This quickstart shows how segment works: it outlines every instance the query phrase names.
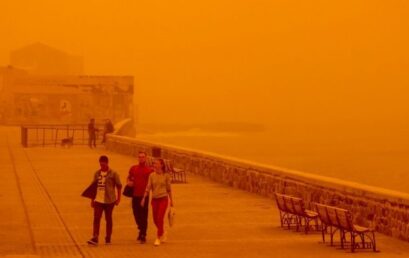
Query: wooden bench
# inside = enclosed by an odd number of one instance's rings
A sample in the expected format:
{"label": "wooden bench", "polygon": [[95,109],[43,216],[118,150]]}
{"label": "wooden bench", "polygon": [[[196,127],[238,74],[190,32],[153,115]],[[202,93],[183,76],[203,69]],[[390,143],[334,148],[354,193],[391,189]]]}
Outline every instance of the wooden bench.
{"label": "wooden bench", "polygon": [[[330,229],[331,245],[333,245],[333,236],[338,229],[340,233],[341,249],[348,243],[346,239],[346,233],[350,233],[350,242],[351,252],[353,252],[357,249],[371,249],[375,252],[377,252],[376,245],[375,232],[374,228],[368,228],[353,224],[353,218],[351,212],[348,210],[322,204],[314,203],[316,210],[321,221],[323,226],[322,229],[323,242],[325,242],[325,234],[328,228]],[[360,241],[356,241],[356,237],[360,237]]]}
{"label": "wooden bench", "polygon": [[172,160],[168,159],[164,159],[166,170],[166,171],[170,173],[172,177],[172,183],[187,183],[185,170],[177,168],[174,167],[173,164]]}
{"label": "wooden bench", "polygon": [[153,168],[153,163],[155,158],[152,156],[146,156],[146,166]]}
{"label": "wooden bench", "polygon": [[280,215],[280,222],[282,227],[286,224],[289,229],[293,225],[297,226],[296,227],[297,232],[300,227],[304,227],[304,230],[306,234],[310,231],[311,227],[310,222],[313,221],[315,222],[315,229],[319,230],[318,214],[314,211],[309,210],[305,209],[305,205],[303,199],[297,197],[276,193],[275,194],[277,205],[279,209]]}
{"label": "wooden bench", "polygon": [[[166,172],[171,174],[172,182],[173,183],[187,183],[186,174],[184,170],[182,169],[175,168],[173,165],[172,160],[168,159],[163,159],[165,163],[165,172]],[[147,156],[146,159],[146,165],[152,168],[153,168],[153,164],[155,159],[155,157],[151,156]]]}

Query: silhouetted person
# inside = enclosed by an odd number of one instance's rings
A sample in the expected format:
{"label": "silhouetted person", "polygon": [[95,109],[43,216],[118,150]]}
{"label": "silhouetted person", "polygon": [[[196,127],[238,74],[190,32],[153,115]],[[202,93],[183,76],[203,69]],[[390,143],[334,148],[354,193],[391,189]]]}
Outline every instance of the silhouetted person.
{"label": "silhouetted person", "polygon": [[[107,156],[100,156],[99,160],[100,168],[99,170],[95,172],[93,182],[96,183],[96,198],[91,200],[91,205],[94,209],[93,230],[93,237],[86,243],[93,245],[97,245],[98,241],[101,217],[103,212],[105,212],[106,228],[106,232],[105,243],[107,244],[111,243],[112,227],[113,227],[112,218],[112,213],[115,205],[117,205],[120,203],[122,184],[121,185],[119,174],[111,169],[110,169],[108,164],[109,162]],[[118,191],[115,194],[115,188]]]}
{"label": "silhouetted person", "polygon": [[106,139],[106,134],[114,132],[114,127],[110,119],[107,119],[107,120],[104,126],[103,138],[101,143],[105,143]]}
{"label": "silhouetted person", "polygon": [[95,120],[92,118],[88,124],[88,133],[89,135],[88,144],[90,148],[95,147],[96,147],[96,134],[98,130],[95,126]]}
{"label": "silhouetted person", "polygon": [[139,233],[137,238],[141,243],[145,243],[146,241],[147,226],[148,224],[147,220],[148,216],[148,207],[149,197],[146,198],[143,206],[141,206],[141,201],[144,195],[147,185],[150,173],[153,172],[151,168],[147,166],[146,161],[146,152],[139,152],[138,157],[139,162],[138,165],[135,165],[130,168],[127,182],[128,186],[132,186],[134,190],[132,200],[132,208],[135,221],[138,227]]}

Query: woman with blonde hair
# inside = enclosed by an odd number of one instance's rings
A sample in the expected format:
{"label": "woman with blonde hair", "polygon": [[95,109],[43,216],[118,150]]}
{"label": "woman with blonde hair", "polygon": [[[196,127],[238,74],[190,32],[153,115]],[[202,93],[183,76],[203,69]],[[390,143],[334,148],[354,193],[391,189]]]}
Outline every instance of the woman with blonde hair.
{"label": "woman with blonde hair", "polygon": [[155,246],[159,246],[162,242],[166,241],[166,234],[164,230],[164,221],[166,212],[170,201],[170,206],[173,207],[173,201],[171,189],[171,178],[169,173],[165,173],[166,171],[165,163],[163,159],[156,159],[154,162],[154,172],[151,173],[149,177],[147,186],[143,197],[141,201],[141,206],[143,207],[145,203],[145,199],[151,191],[152,200],[151,201],[154,224],[156,225],[157,229],[157,237],[154,243]]}

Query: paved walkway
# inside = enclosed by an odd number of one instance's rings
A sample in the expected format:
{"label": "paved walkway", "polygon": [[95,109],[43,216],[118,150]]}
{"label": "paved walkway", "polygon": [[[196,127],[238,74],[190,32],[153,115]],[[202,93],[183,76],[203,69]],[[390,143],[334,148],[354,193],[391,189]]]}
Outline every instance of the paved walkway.
{"label": "paved walkway", "polygon": [[[114,209],[114,229],[112,245],[106,246],[102,243],[97,247],[89,247],[85,242],[90,238],[92,229],[92,211],[89,200],[80,197],[80,193],[89,183],[95,170],[98,169],[98,156],[105,153],[111,158],[111,167],[120,172],[123,182],[131,164],[135,162],[133,158],[113,153],[106,153],[104,149],[91,150],[87,147],[59,148],[22,148],[19,143],[19,129],[0,127],[0,161],[2,165],[0,176],[0,241],[0,257],[179,257],[236,257],[344,257],[352,255],[362,257],[409,257],[409,243],[394,239],[378,234],[379,249],[382,253],[362,252],[354,254],[319,243],[320,234],[307,235],[279,228],[278,212],[272,200],[217,184],[202,178],[189,175],[189,184],[174,184],[175,207],[177,212],[175,226],[169,229],[169,241],[159,247],[153,247],[155,232],[151,217],[149,218],[148,241],[144,246],[136,242],[137,231],[132,216],[130,200],[124,197],[121,204]],[[105,222],[101,226],[103,235]]]}

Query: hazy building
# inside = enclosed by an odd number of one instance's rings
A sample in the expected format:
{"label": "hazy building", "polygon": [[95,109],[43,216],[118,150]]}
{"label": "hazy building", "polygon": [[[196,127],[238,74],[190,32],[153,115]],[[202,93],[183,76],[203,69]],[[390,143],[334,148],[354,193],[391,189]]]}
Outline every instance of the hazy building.
{"label": "hazy building", "polygon": [[78,75],[83,74],[83,58],[79,56],[70,55],[60,50],[41,43],[34,43],[13,51],[10,54],[10,64],[15,67],[21,68],[27,70],[30,74],[45,75]]}
{"label": "hazy building", "polygon": [[128,118],[134,118],[134,111],[133,96],[134,88],[132,76],[87,76],[53,75],[34,75],[12,67],[0,67],[0,122],[7,124],[11,124],[68,123],[86,123],[91,117],[100,120],[108,118],[115,122]]}

